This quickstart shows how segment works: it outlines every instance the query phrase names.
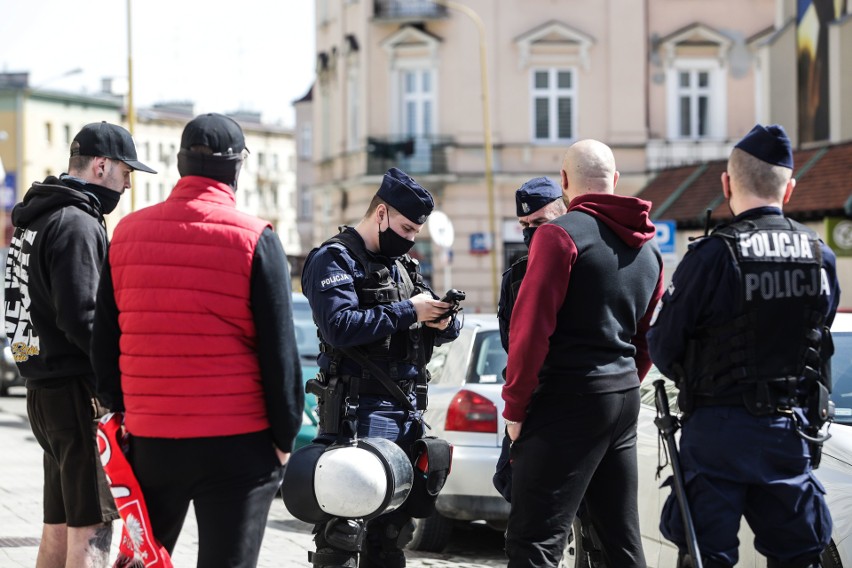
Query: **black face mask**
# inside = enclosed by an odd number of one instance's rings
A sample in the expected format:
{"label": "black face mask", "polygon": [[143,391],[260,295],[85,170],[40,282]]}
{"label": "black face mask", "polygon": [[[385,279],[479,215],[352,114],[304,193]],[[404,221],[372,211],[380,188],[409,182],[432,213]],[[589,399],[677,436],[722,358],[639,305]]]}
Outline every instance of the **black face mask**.
{"label": "black face mask", "polygon": [[531,240],[534,233],[537,227],[527,227],[522,230],[524,243],[528,249],[530,248]]}
{"label": "black face mask", "polygon": [[115,210],[120,200],[121,194],[117,192],[95,184],[89,183],[84,187],[82,191],[95,198],[99,203],[102,215],[106,215]]}
{"label": "black face mask", "polygon": [[406,239],[395,232],[390,226],[388,220],[388,228],[384,231],[379,231],[379,248],[381,254],[393,259],[404,255],[414,246],[414,241]]}

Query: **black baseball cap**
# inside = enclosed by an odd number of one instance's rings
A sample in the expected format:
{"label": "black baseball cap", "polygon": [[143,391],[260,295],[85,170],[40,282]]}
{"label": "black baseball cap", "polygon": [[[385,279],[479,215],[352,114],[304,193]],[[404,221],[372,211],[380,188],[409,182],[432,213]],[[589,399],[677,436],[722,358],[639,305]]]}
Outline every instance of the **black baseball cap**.
{"label": "black baseball cap", "polygon": [[99,123],[91,123],[84,126],[74,139],[77,144],[72,143],[71,156],[82,156],[103,157],[121,161],[133,169],[150,173],[157,174],[155,170],[138,161],[136,149],[131,134],[123,127],[103,121]]}
{"label": "black baseball cap", "polygon": [[234,119],[218,113],[206,113],[198,116],[191,120],[184,128],[181,139],[181,149],[189,150],[192,146],[201,145],[209,147],[214,154],[226,156],[240,154],[243,150],[247,150],[245,143],[245,139],[242,129]]}

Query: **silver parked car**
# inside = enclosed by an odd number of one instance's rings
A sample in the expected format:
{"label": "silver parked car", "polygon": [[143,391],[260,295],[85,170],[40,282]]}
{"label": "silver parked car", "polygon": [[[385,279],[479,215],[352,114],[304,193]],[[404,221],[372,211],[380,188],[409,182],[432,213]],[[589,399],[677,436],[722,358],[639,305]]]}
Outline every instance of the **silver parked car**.
{"label": "silver parked car", "polygon": [[[491,480],[499,454],[504,428],[501,392],[506,355],[501,346],[496,316],[492,314],[466,315],[460,336],[456,341],[436,348],[429,366],[432,375],[429,408],[425,415],[434,435],[448,439],[454,446],[452,471],[437,502],[437,514],[419,521],[414,539],[409,547],[419,550],[441,550],[448,542],[455,523],[479,520],[501,531],[505,528],[509,507],[493,487]],[[833,436],[825,443],[821,465],[815,473],[827,490],[827,497],[834,521],[832,541],[823,558],[823,566],[852,568],[852,419],[852,314],[838,314],[832,329],[836,352],[832,360],[834,386],[832,397],[836,406],[836,418],[829,431]],[[638,426],[639,504],[643,545],[648,566],[665,567],[676,565],[677,549],[660,535],[659,527],[660,511],[669,491],[658,486],[671,472],[667,465],[657,477],[659,458],[658,431],[653,421],[655,416],[653,381],[661,375],[653,368],[641,387],[642,401]],[[744,521],[740,534],[740,567],[766,566],[766,559],[754,550],[753,536]],[[580,542],[571,538],[561,566],[583,566]],[[675,411],[675,390],[669,382],[670,404]]]}

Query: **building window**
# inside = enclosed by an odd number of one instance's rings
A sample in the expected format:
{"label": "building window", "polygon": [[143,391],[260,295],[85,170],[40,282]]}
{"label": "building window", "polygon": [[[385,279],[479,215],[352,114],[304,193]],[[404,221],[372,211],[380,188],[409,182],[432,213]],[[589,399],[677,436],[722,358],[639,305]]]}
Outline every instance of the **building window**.
{"label": "building window", "polygon": [[313,205],[312,195],[308,186],[303,184],[299,193],[300,202],[299,203],[299,217],[302,218],[308,219],[312,217]]}
{"label": "building window", "polygon": [[299,157],[305,159],[310,159],[312,155],[312,127],[310,123],[301,125],[299,136],[298,144],[299,148]]}
{"label": "building window", "polygon": [[532,73],[532,99],[533,139],[537,142],[563,142],[573,139],[576,134],[576,75],[573,69],[534,69]]}
{"label": "building window", "polygon": [[64,137],[64,143],[69,146],[72,141],[71,132],[71,128],[69,124],[65,124],[63,127]]}
{"label": "building window", "polygon": [[359,76],[357,67],[350,67],[348,71],[347,82],[347,111],[348,125],[347,148],[351,151],[357,149],[360,136],[359,126],[360,120],[360,103],[358,79]]}
{"label": "building window", "polygon": [[667,73],[668,138],[672,139],[720,139],[725,137],[726,97],[725,75],[717,60],[709,60],[682,59],[675,61]]}
{"label": "building window", "polygon": [[682,137],[699,138],[709,135],[709,111],[710,89],[710,76],[708,71],[679,71],[677,79],[678,101],[679,135]]}
{"label": "building window", "polygon": [[262,152],[258,152],[257,156],[258,164],[259,167],[264,167],[265,165],[265,154]]}
{"label": "building window", "polygon": [[320,111],[322,128],[321,137],[321,158],[326,159],[331,156],[331,130],[330,126],[331,118],[331,112],[328,88],[323,88],[320,97]]}
{"label": "building window", "polygon": [[53,143],[52,128],[52,124],[48,122],[46,123],[45,124],[45,135],[46,141],[49,145]]}

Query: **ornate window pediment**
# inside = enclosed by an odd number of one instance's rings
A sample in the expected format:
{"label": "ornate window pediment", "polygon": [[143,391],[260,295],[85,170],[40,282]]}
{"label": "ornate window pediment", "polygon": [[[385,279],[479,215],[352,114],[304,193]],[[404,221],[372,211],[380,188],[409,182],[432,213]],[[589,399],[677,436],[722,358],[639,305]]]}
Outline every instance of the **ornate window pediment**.
{"label": "ornate window pediment", "polygon": [[718,59],[720,65],[724,65],[730,50],[734,42],[730,37],[704,24],[698,23],[693,23],[670,34],[657,41],[657,47],[664,59],[666,67],[670,67],[677,59],[688,57],[712,57]]}
{"label": "ornate window pediment", "polygon": [[401,28],[380,43],[381,47],[390,55],[392,61],[396,58],[401,56],[408,57],[415,57],[428,58],[434,61],[437,59],[437,51],[441,42],[440,38],[414,26],[406,25]]}
{"label": "ornate window pediment", "polygon": [[514,41],[519,50],[519,68],[523,69],[532,66],[557,64],[562,65],[580,64],[587,71],[590,66],[590,58],[589,51],[594,42],[593,38],[559,21],[552,20],[517,37]]}

